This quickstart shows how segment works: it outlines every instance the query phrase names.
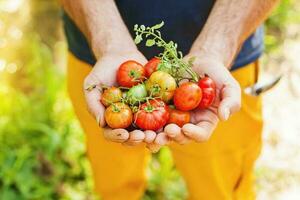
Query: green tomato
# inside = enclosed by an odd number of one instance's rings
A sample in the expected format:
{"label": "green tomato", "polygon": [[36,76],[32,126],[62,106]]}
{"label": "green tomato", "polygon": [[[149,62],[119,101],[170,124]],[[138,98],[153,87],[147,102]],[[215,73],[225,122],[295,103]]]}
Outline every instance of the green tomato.
{"label": "green tomato", "polygon": [[141,84],[134,86],[131,88],[129,90],[126,95],[127,98],[129,102],[129,104],[135,105],[139,103],[140,102],[144,101],[148,94],[147,93],[146,86],[144,84]]}

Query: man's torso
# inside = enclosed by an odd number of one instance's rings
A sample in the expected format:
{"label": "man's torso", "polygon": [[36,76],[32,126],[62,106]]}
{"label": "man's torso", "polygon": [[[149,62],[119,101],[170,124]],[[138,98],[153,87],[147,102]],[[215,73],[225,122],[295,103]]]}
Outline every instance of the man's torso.
{"label": "man's torso", "polygon": [[[117,0],[116,3],[120,13],[132,36],[134,36],[133,27],[136,24],[151,26],[164,21],[165,25],[161,30],[163,36],[167,41],[171,40],[178,43],[178,49],[185,54],[188,52],[193,42],[199,34],[205,23],[213,6],[214,1],[210,0],[191,0],[187,1],[161,0],[144,1],[138,0]],[[70,18],[64,13],[64,25],[70,51],[78,58],[93,65],[95,63],[95,59],[91,51],[85,38]],[[257,31],[246,40],[242,48],[233,65],[232,69],[236,69],[252,62],[259,58],[263,51],[263,31],[261,26]],[[150,48],[143,45],[138,45],[140,51],[149,59],[157,54],[161,51],[156,48]]]}

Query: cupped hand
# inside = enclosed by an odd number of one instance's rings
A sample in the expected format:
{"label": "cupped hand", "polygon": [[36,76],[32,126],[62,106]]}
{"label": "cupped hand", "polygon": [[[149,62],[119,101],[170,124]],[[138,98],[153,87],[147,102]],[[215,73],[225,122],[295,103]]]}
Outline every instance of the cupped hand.
{"label": "cupped hand", "polygon": [[104,118],[105,108],[100,102],[102,92],[101,85],[110,86],[117,85],[116,77],[116,73],[120,64],[128,60],[134,60],[144,65],[147,61],[145,57],[138,51],[134,51],[113,53],[108,54],[101,57],[97,62],[90,73],[85,79],[83,87],[86,101],[89,112],[94,116],[100,126],[104,128],[104,137],[108,140],[114,142],[122,143],[128,145],[136,145],[144,142],[149,145],[155,142],[156,134],[155,132],[149,131],[134,130],[129,132],[125,129],[112,129],[107,126]]}
{"label": "cupped hand", "polygon": [[164,133],[171,139],[180,144],[186,144],[192,140],[198,142],[203,142],[208,140],[216,127],[219,121],[219,119],[224,121],[228,119],[230,115],[236,112],[240,109],[241,105],[241,91],[238,82],[234,79],[229,70],[225,67],[223,63],[211,56],[206,56],[206,57],[196,53],[190,53],[184,58],[187,60],[192,57],[196,58],[193,63],[193,70],[202,77],[205,74],[214,80],[216,84],[216,98],[212,106],[206,109],[197,109],[191,112],[191,123],[186,124],[181,128],[174,124],[167,125],[164,130]]}

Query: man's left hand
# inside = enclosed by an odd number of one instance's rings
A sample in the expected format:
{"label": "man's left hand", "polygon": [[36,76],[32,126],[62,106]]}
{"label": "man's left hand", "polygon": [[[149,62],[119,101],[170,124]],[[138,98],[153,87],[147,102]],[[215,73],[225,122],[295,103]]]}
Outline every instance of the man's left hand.
{"label": "man's left hand", "polygon": [[222,62],[210,55],[211,56],[206,56],[200,53],[192,53],[188,54],[185,58],[187,60],[192,57],[196,57],[193,64],[193,70],[201,76],[205,74],[214,80],[216,84],[216,98],[212,106],[206,109],[200,110],[195,110],[191,112],[191,123],[186,124],[181,128],[174,124],[167,125],[164,129],[164,133],[171,139],[180,144],[186,144],[192,140],[198,142],[203,142],[208,140],[216,127],[219,121],[219,119],[223,121],[227,120],[231,115],[239,110],[241,106],[241,92],[240,87],[238,83],[233,77],[230,72],[225,66]]}

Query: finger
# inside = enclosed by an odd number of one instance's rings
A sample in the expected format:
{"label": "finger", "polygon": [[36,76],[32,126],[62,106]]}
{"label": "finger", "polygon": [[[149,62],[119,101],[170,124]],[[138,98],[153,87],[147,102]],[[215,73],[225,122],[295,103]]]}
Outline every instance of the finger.
{"label": "finger", "polygon": [[145,138],[145,133],[143,131],[139,130],[133,130],[135,131],[131,131],[129,134],[129,139],[125,142],[123,143],[126,145],[131,145],[129,146],[137,145],[141,143],[142,143]]}
{"label": "finger", "polygon": [[237,84],[234,79],[230,84],[226,85],[223,88],[221,92],[221,100],[220,104],[218,108],[218,114],[220,119],[223,120],[223,121],[228,119],[230,115],[239,110],[241,106],[241,90],[238,84]]}
{"label": "finger", "polygon": [[105,128],[103,134],[105,139],[106,139],[110,141],[115,142],[122,143],[128,140],[129,138],[129,134],[127,130],[123,129],[111,129]]}
{"label": "finger", "polygon": [[167,133],[162,132],[158,134],[155,139],[154,143],[158,145],[162,145],[161,146],[169,144],[170,140],[166,134]]}
{"label": "finger", "polygon": [[196,110],[191,113],[191,124],[187,124],[182,127],[182,130],[186,136],[187,135],[190,138],[198,142],[203,142],[208,140],[216,127],[219,121],[217,114],[217,112],[215,108],[208,108],[210,109],[200,110]]}
{"label": "finger", "polygon": [[168,124],[164,129],[164,131],[168,137],[172,138],[173,139],[177,137],[178,137],[178,134],[179,136],[181,132],[181,128],[178,125],[174,124]]}
{"label": "finger", "polygon": [[228,119],[230,115],[239,110],[241,106],[241,90],[239,84],[233,77],[229,71],[223,66],[224,67],[218,66],[218,70],[214,69],[211,75],[213,79],[216,83],[218,87],[219,89],[220,87],[220,103],[218,109],[218,115],[220,119],[224,121]]}
{"label": "finger", "polygon": [[197,142],[204,142],[208,140],[210,136],[210,134],[201,126],[196,125],[192,124],[188,123],[190,124],[185,124],[182,128],[184,134],[193,140]]}
{"label": "finger", "polygon": [[185,136],[182,132],[180,127],[178,125],[174,124],[170,124],[165,127],[164,131],[169,138],[180,144],[186,144],[191,140]]}
{"label": "finger", "polygon": [[213,107],[208,108],[203,110],[201,109],[195,109],[195,110],[191,112],[191,117],[190,122],[193,124],[198,124],[198,123],[203,121],[207,121],[213,124],[217,124],[219,121],[217,110],[217,108]]}
{"label": "finger", "polygon": [[160,149],[162,147],[153,143],[149,143],[151,144],[147,144],[147,146],[146,146],[149,150],[151,153],[157,153]]}
{"label": "finger", "polygon": [[163,132],[163,127],[161,128],[155,132],[157,133],[157,134],[161,132]]}
{"label": "finger", "polygon": [[145,142],[149,144],[153,142],[154,142],[155,139],[157,134],[156,133],[156,132],[150,130],[146,130],[145,132],[144,130],[145,135],[144,142]]}
{"label": "finger", "polygon": [[151,152],[155,153],[158,152],[161,147],[168,144],[170,141],[166,134],[163,132],[162,132],[158,134],[157,135],[153,143],[147,145],[147,146]]}
{"label": "finger", "polygon": [[101,95],[101,91],[97,88],[94,86],[97,86],[99,83],[97,79],[93,74],[89,74],[86,78],[83,86],[85,98],[89,112],[94,116],[99,126],[103,127],[105,126],[105,122],[104,113],[105,109],[103,105],[100,102]]}

